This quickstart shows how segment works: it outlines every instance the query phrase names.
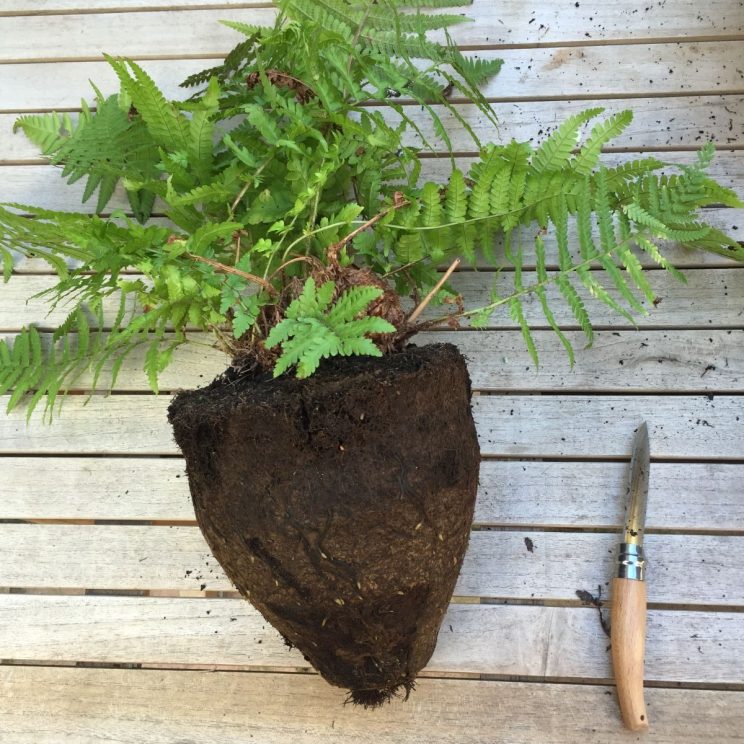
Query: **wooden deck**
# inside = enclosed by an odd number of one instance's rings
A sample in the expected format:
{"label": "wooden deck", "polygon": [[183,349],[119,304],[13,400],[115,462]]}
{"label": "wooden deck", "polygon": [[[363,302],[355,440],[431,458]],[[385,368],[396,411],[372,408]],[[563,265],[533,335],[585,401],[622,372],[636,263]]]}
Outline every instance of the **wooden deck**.
{"label": "wooden deck", "polygon": [[[22,411],[0,419],[0,736],[1,744],[192,744],[447,743],[626,742],[641,738],[622,730],[611,681],[608,646],[596,608],[582,605],[576,590],[607,595],[633,429],[644,418],[649,424],[653,460],[648,521],[649,617],[646,669],[651,742],[744,742],[744,271],[721,258],[675,251],[675,260],[687,269],[688,285],[677,285],[656,269],[648,274],[661,302],[636,328],[598,308],[596,345],[579,353],[571,372],[556,337],[539,329],[542,366],[535,370],[508,315],[495,315],[490,330],[438,333],[459,345],[469,358],[484,462],[471,546],[433,658],[412,698],[370,713],[343,707],[343,693],[325,684],[232,589],[195,526],[184,469],[165,418],[170,389],[203,384],[225,364],[220,355],[191,350],[164,377],[165,394],[153,397],[133,355],[112,397],[71,398],[52,428],[35,419],[27,428]],[[476,0],[470,12],[479,22],[457,29],[457,42],[480,55],[504,57],[504,70],[487,88],[503,124],[494,133],[473,113],[473,126],[487,138],[540,138],[570,113],[591,105],[635,109],[635,122],[605,156],[613,164],[651,152],[671,162],[684,162],[699,144],[713,136],[722,148],[712,171],[744,195],[744,9],[738,0],[631,2]],[[64,184],[11,125],[18,112],[77,109],[91,79],[112,91],[115,77],[101,60],[102,51],[138,58],[168,92],[175,95],[178,81],[227,51],[238,37],[217,20],[268,21],[274,13],[269,3],[198,0],[111,0],[0,0],[0,199],[77,210],[80,190]],[[27,297],[52,282],[41,266],[27,261],[0,291],[0,332],[7,335],[32,321],[48,327],[60,318]],[[743,210],[710,209],[710,220],[744,236]],[[457,282],[470,293],[486,295],[492,278],[485,272],[462,272]],[[455,135],[463,163],[474,154]],[[433,158],[426,166],[434,174],[442,165]]]}

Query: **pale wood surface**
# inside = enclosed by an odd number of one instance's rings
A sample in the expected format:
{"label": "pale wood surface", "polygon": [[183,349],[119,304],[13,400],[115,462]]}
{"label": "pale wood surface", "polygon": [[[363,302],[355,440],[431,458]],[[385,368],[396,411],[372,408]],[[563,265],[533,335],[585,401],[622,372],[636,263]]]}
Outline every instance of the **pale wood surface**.
{"label": "pale wood surface", "polygon": [[[37,457],[8,456],[2,460],[5,490],[0,505],[0,519],[33,520],[102,520],[195,522],[183,461],[179,458],[94,458],[81,456]],[[475,515],[476,526],[529,527],[618,530],[622,524],[627,462],[576,462],[517,460],[487,460],[482,463]],[[654,464],[649,495],[647,531],[706,531],[710,533],[741,533],[744,522],[744,500],[741,496],[741,466],[717,463],[658,463]]]}
{"label": "pale wood surface", "polygon": [[[647,277],[657,301],[655,306],[643,297],[637,298],[648,311],[647,315],[637,315],[635,326],[642,328],[719,328],[739,330],[744,309],[744,271],[738,269],[705,269],[686,270],[686,284],[673,281],[664,271],[649,271]],[[43,297],[33,296],[55,285],[55,278],[48,275],[23,275],[3,287],[0,296],[0,331],[14,331],[30,323],[36,323],[45,328],[54,327],[67,317],[71,307],[61,303],[51,312]],[[513,291],[513,277],[505,272],[498,276],[490,272],[462,271],[452,275],[451,286],[466,296],[476,306],[488,304],[494,281],[502,296]],[[591,299],[584,287],[578,286],[578,292],[590,303],[592,322],[596,327],[633,328],[633,324],[615,313],[605,305]],[[546,295],[551,303],[556,321],[569,328],[577,323],[555,286],[546,287]],[[538,300],[532,295],[523,298],[525,316],[534,327],[547,326]],[[492,328],[515,328],[505,305],[495,309],[488,324]],[[114,319],[119,306],[118,295],[110,295],[104,302],[105,316]],[[424,317],[447,315],[447,308],[435,307],[425,311]],[[536,282],[535,273],[527,271],[523,275],[524,285]],[[608,285],[608,292],[618,298],[618,292]],[[600,276],[602,283],[612,284]],[[466,326],[468,322],[465,318],[461,325]]]}
{"label": "pale wood surface", "polygon": [[[562,96],[617,96],[627,101],[627,90],[632,87],[633,98],[695,92],[714,94],[742,90],[742,70],[725,63],[737,53],[738,41],[716,41],[682,46],[672,43],[633,46],[633,66],[628,66],[620,79],[616,68],[627,60],[628,48],[622,44],[531,49],[526,59],[524,49],[483,50],[478,53],[481,58],[499,58],[504,60],[504,68],[498,76],[483,87],[483,94],[494,100],[528,100],[543,97],[555,98],[558,90]],[[0,110],[8,110],[8,100],[13,100],[14,111],[50,108],[76,109],[80,106],[81,97],[89,98],[93,93],[88,81],[93,79],[102,91],[114,91],[116,82],[114,74],[105,62],[69,62],[63,66],[42,62],[4,65],[0,72],[0,83],[9,93]],[[202,59],[174,59],[149,59],[144,65],[168,96],[182,96],[185,89],[178,87],[184,79],[208,64]],[[520,86],[529,82],[529,95],[518,95]],[[54,86],[35,86],[41,80],[48,80],[51,75]],[[508,115],[508,108],[498,106],[500,115]],[[25,146],[32,158],[38,157],[38,153]]]}
{"label": "pale wood surface", "polygon": [[[423,741],[439,744],[490,744],[495,741],[522,744],[529,742],[604,743],[638,741],[637,737],[617,729],[616,701],[611,687],[452,680],[420,680],[416,697],[407,705],[396,703],[379,711],[360,711],[341,705],[344,694],[310,675],[222,673],[5,667],[0,670],[1,690],[12,705],[0,707],[0,722],[4,735],[15,744],[88,744],[94,741],[139,744],[144,736],[157,743],[242,744],[257,742],[264,744],[339,742],[418,744]],[[698,744],[702,741],[738,742],[744,722],[744,692],[664,689],[649,689],[648,704],[656,725],[644,740],[672,744]]]}
{"label": "pale wood surface", "polygon": [[[198,528],[189,526],[133,526],[10,524],[4,527],[4,548],[14,559],[4,567],[2,581],[5,586],[43,588],[184,591],[206,593],[234,590],[210,552]],[[474,531],[455,591],[456,596],[500,599],[576,601],[576,589],[593,591],[612,577],[617,539],[616,533],[582,533],[544,532],[534,528],[527,531]],[[739,607],[744,604],[744,585],[741,575],[741,552],[744,548],[744,536],[680,535],[648,535],[649,602],[676,605]],[[525,536],[532,540],[533,550],[528,549]],[[592,556],[591,560],[582,560],[579,556]],[[68,559],[75,554],[74,564]]]}
{"label": "pale wood surface", "polygon": [[[343,693],[326,686],[250,606],[236,596],[194,525],[183,466],[164,417],[169,395],[151,396],[134,353],[122,370],[114,397],[70,397],[53,427],[42,426],[38,415],[27,428],[22,412],[0,420],[0,740],[1,744],[178,743],[448,742],[626,742],[638,737],[622,730],[611,678],[608,643],[595,608],[581,606],[575,590],[608,593],[633,428],[644,418],[650,423],[653,462],[649,506],[649,602],[646,680],[657,686],[645,690],[652,727],[645,740],[684,743],[741,741],[744,724],[744,501],[743,390],[744,271],[722,258],[670,249],[670,258],[689,269],[685,287],[652,270],[648,276],[660,301],[637,329],[595,307],[598,330],[591,350],[572,329],[578,361],[570,371],[557,338],[547,331],[536,331],[541,364],[536,370],[507,314],[494,314],[490,331],[432,332],[418,342],[453,341],[466,353],[477,396],[473,401],[485,459],[470,549],[433,658],[412,699],[370,714],[342,707]],[[477,0],[467,11],[479,21],[455,29],[456,41],[484,58],[503,57],[505,69],[483,91],[495,102],[502,126],[493,132],[464,104],[462,110],[485,140],[540,139],[569,114],[589,106],[635,109],[635,123],[603,156],[609,166],[649,154],[671,163],[691,162],[692,150],[713,136],[722,148],[710,172],[723,183],[744,193],[744,73],[741,68],[744,14],[739,0],[681,1],[654,4]],[[273,17],[270,3],[223,0],[95,0],[0,0],[0,199],[82,211],[79,184],[68,187],[11,126],[18,113],[58,108],[75,112],[90,95],[89,78],[111,93],[115,82],[101,58],[102,51],[138,57],[170,96],[179,96],[178,82],[228,50],[240,37],[216,22],[223,17],[254,22]],[[0,337],[30,322],[52,327],[62,313],[45,318],[43,306],[25,298],[50,284],[46,265],[21,261],[11,284],[0,286]],[[189,348],[162,380],[166,391],[203,384],[225,365],[220,353],[202,346]],[[494,274],[462,272],[455,283],[476,302],[486,299]],[[712,208],[705,217],[723,229],[744,236],[744,210]],[[161,666],[168,670],[44,668],[40,663]],[[455,129],[459,166],[467,169],[476,146]],[[442,179],[447,160],[427,159],[424,176]],[[545,327],[538,308],[527,302],[528,317]],[[6,521],[67,520],[68,524],[19,524]],[[110,208],[127,206],[117,195]]]}
{"label": "pale wood surface", "polygon": [[[586,337],[579,331],[567,331],[567,337],[578,352],[573,369],[559,339],[551,331],[535,331],[534,336],[540,355],[537,369],[520,336],[509,330],[438,332],[418,336],[417,343],[449,342],[458,346],[466,357],[474,389],[480,392],[611,392],[656,393],[671,389],[678,392],[699,393],[738,392],[744,377],[744,333],[742,329],[712,330],[702,328],[695,330],[609,330],[596,332],[592,346],[585,349]],[[175,361],[160,378],[160,393],[202,385],[224,370],[227,358],[219,349],[211,348],[212,338],[195,333],[191,340],[199,342],[182,346]],[[150,387],[143,369],[145,349],[137,348],[125,360],[115,384],[116,391],[149,392]],[[92,375],[85,374],[74,384],[75,389],[89,389]]]}
{"label": "pale wood surface", "polygon": [[[740,434],[744,417],[744,397],[729,395],[668,396],[566,395],[504,395],[475,395],[473,405],[482,454],[486,456],[534,457],[627,458],[629,453],[628,433],[646,418],[652,440],[652,456],[656,458],[728,460],[742,458]],[[43,407],[37,408],[27,425],[25,412],[17,409],[0,420],[0,454],[144,454],[177,455],[178,451],[166,418],[169,396],[131,394],[106,397],[78,395],[67,398],[56,426],[42,425]],[[8,397],[1,396],[0,407]]]}
{"label": "pale wood surface", "polygon": [[[211,599],[142,597],[9,595],[0,606],[0,626],[22,615],[26,630],[7,639],[3,653],[13,658],[40,663],[85,661],[158,665],[209,665],[222,669],[261,671],[312,671],[299,652],[289,649],[257,611],[241,599]],[[540,680],[559,678],[610,682],[613,677],[607,638],[601,627],[595,607],[456,604],[451,605],[441,628],[439,644],[424,674],[431,676],[445,674],[506,676],[517,675]],[[740,680],[740,661],[744,652],[744,630],[736,612],[649,610],[646,679],[655,682],[673,681],[690,683],[735,684]]]}
{"label": "pale wood surface", "polygon": [[[737,4],[728,0],[714,0],[703,9],[690,0],[642,8],[624,3],[576,6],[555,0],[532,7],[518,0],[508,0],[497,5],[487,0],[476,0],[469,13],[478,23],[465,23],[452,28],[451,35],[458,44],[478,48],[517,44],[522,45],[634,39],[668,40],[672,38],[729,38],[744,33],[744,20]],[[183,12],[139,12],[94,14],[90,19],[81,14],[59,15],[51,25],[43,16],[0,17],[0,34],[7,39],[0,52],[0,60],[10,61],[52,59],[100,58],[104,49],[111,54],[173,56],[205,56],[223,53],[236,43],[234,32],[217,23],[224,18],[251,23],[271,23],[276,12],[257,3],[253,8],[199,9]],[[33,45],[23,42],[29,36],[35,40]],[[184,47],[183,38],[189,37],[189,44]],[[195,27],[201,29],[198,35],[192,34]]]}

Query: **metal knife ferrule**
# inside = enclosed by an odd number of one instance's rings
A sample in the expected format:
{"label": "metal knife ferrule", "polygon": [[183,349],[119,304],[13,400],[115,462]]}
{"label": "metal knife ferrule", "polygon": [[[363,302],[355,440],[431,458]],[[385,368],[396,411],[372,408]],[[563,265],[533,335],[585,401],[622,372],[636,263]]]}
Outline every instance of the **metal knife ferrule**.
{"label": "metal knife ferrule", "polygon": [[617,573],[616,577],[640,581],[645,581],[645,574],[646,562],[642,545],[624,542],[619,544]]}

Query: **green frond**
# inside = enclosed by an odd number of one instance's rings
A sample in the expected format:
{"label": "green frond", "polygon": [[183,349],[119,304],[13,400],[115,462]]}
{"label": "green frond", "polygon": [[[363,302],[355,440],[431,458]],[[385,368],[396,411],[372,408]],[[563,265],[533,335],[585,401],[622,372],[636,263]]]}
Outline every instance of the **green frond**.
{"label": "green frond", "polygon": [[40,149],[44,155],[49,155],[56,151],[66,140],[74,130],[74,126],[68,113],[60,114],[52,112],[44,114],[32,114],[20,116],[14,123],[13,132],[22,131],[28,139]]}
{"label": "green frond", "polygon": [[463,55],[457,69],[465,78],[475,85],[480,85],[487,81],[499,73],[503,65],[503,59],[492,59],[488,60],[479,58],[467,57]]}
{"label": "green frond", "polygon": [[464,177],[460,170],[454,169],[451,174],[446,192],[444,209],[446,222],[451,223],[461,222],[465,219],[467,211],[467,198]]}
{"label": "green frond", "polygon": [[531,163],[534,173],[540,173],[559,170],[567,163],[578,140],[579,130],[582,125],[592,118],[594,118],[603,112],[604,108],[593,108],[570,117],[532,154]]}
{"label": "green frond", "polygon": [[[586,176],[590,174],[597,164],[602,148],[606,143],[620,135],[632,121],[633,117],[632,111],[626,110],[613,115],[604,121],[597,124],[592,130],[589,136],[573,160],[573,169],[578,175]],[[603,109],[597,109],[598,113]]]}
{"label": "green frond", "polygon": [[326,321],[332,325],[337,325],[348,323],[353,320],[368,307],[370,303],[377,299],[382,295],[382,291],[379,287],[369,286],[359,286],[348,289],[336,302],[333,307],[326,315]]}
{"label": "green frond", "polygon": [[384,319],[373,316],[358,317],[383,293],[378,287],[366,286],[352,287],[331,304],[336,283],[328,281],[317,290],[313,278],[307,278],[301,295],[288,306],[285,318],[272,328],[265,341],[265,347],[270,348],[281,345],[282,352],[274,368],[275,377],[296,365],[296,377],[301,378],[309,376],[316,370],[322,359],[337,355],[359,354],[381,356],[381,352],[374,342],[365,335],[372,333],[395,333],[395,327]]}
{"label": "green frond", "polygon": [[187,151],[189,146],[189,123],[185,116],[177,110],[175,106],[167,100],[151,78],[138,64],[131,60],[120,60],[104,55],[118,77],[122,87],[131,100],[133,105],[146,124],[148,132],[157,144],[169,151]]}
{"label": "green frond", "polygon": [[79,307],[68,318],[64,325],[65,331],[63,340],[58,343],[58,333],[43,347],[41,334],[33,325],[23,329],[11,343],[6,340],[0,341],[0,394],[12,391],[7,406],[8,413],[25,401],[28,419],[42,397],[46,397],[46,412],[51,416],[56,399],[60,392],[65,393],[89,367],[92,358],[99,353],[105,343],[101,332],[102,316],[99,307],[93,318],[97,332],[91,333],[91,321]]}
{"label": "green frond", "polygon": [[543,314],[550,327],[557,335],[565,349],[569,359],[570,366],[573,367],[575,361],[573,348],[570,342],[558,325],[552,312],[548,304],[545,287],[549,280],[546,265],[546,259],[544,242],[541,236],[537,235],[535,239],[535,243],[537,283],[535,291],[541,306]]}

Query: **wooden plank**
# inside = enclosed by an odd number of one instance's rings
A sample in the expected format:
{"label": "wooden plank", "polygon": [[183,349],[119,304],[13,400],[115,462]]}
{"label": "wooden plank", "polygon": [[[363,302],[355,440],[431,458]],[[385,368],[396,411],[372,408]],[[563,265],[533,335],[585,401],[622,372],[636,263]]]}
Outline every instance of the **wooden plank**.
{"label": "wooden plank", "polygon": [[[14,202],[38,206],[49,209],[91,213],[95,207],[95,199],[82,204],[84,182],[79,181],[70,185],[60,178],[60,168],[38,163],[26,164],[0,165],[0,172],[3,177],[0,183],[0,202]],[[717,155],[709,171],[712,177],[741,194],[744,189],[744,152],[739,150],[729,151],[724,150]],[[695,155],[691,152],[650,151],[641,153],[606,153],[602,161],[608,168],[641,157],[656,157],[672,165],[694,163]],[[438,158],[428,158],[423,161],[422,179],[447,180],[450,172],[448,161]],[[121,209],[128,212],[130,208],[126,195],[119,188],[107,206],[107,210]],[[731,210],[729,222],[738,227],[741,222],[741,210]],[[469,156],[457,159],[458,166],[468,168],[473,161]],[[512,133],[522,139],[515,124]],[[23,135],[17,134],[10,136],[21,139]],[[506,134],[508,130],[502,129],[502,133]],[[565,117],[558,117],[559,122]]]}
{"label": "wooden plank", "polygon": [[[183,461],[175,459],[55,457],[35,458],[8,456],[2,462],[4,488],[0,511],[0,519],[132,520],[193,521],[194,517]],[[485,461],[481,463],[479,489],[475,515],[475,524],[530,528],[537,527],[616,529],[622,524],[627,470],[626,462],[585,462]],[[712,532],[740,532],[744,523],[744,499],[740,498],[744,466],[715,463],[654,463],[651,477],[647,526],[649,531],[706,530]]]}
{"label": "wooden plank", "polygon": [[[721,147],[741,144],[744,139],[744,95],[659,98],[641,98],[630,101],[613,99],[593,101],[589,106],[604,106],[606,116],[632,107],[635,118],[627,129],[612,142],[612,148],[648,149],[699,146],[713,138]],[[521,140],[540,141],[546,137],[568,117],[589,107],[586,100],[563,101],[535,101],[510,103],[502,115],[500,106],[495,109],[504,125],[496,131],[491,123],[471,104],[462,104],[457,110],[468,122],[478,137],[484,142],[492,141],[505,144],[515,137]],[[449,134],[455,151],[477,153],[478,147],[450,111],[438,107],[437,112]],[[430,119],[425,115],[415,115],[412,109],[412,118],[417,118],[423,133],[436,149],[443,149],[444,145],[437,137]],[[415,146],[417,139],[413,133],[402,140]],[[397,123],[396,117],[391,114],[388,120]]]}
{"label": "wooden plank", "polygon": [[65,11],[79,13],[91,13],[160,10],[168,10],[172,12],[192,8],[207,8],[212,6],[226,9],[237,8],[260,7],[272,4],[263,0],[159,0],[156,4],[148,5],[141,0],[96,0],[94,9],[78,0],[0,0],[0,15],[30,15],[59,14]]}
{"label": "wooden plank", "polygon": [[[727,268],[739,266],[739,262],[717,254],[696,250],[688,249],[667,241],[660,241],[660,247],[663,254],[677,268]],[[723,207],[711,207],[701,210],[701,218],[715,228],[722,230],[736,238],[740,231],[739,225],[744,224],[744,209],[735,209]],[[19,274],[29,273],[44,274],[54,273],[48,263],[40,259],[29,259],[16,254],[14,264],[14,273]],[[525,269],[534,268],[535,260],[532,244],[534,237],[534,229],[524,228],[516,234],[526,243],[523,257]],[[557,252],[555,237],[552,232],[543,238],[546,251],[546,265],[548,269],[558,269]],[[634,248],[634,253],[644,267],[659,268],[653,258],[639,248]],[[568,229],[569,245],[578,245],[575,222],[571,222]],[[476,259],[476,268],[485,269],[493,268],[493,264],[479,254]],[[497,260],[503,263],[503,242],[497,239],[494,248]],[[165,217],[153,217],[148,224],[156,224],[167,225],[179,232]],[[432,178],[426,166],[430,164],[439,164],[439,160],[426,159],[422,170],[427,178]],[[67,261],[70,267],[78,266],[79,262]],[[440,178],[445,181],[447,176],[441,168]],[[510,270],[511,266],[507,265],[504,270]],[[740,236],[744,239],[744,231]]]}
{"label": "wooden plank", "polygon": [[[0,640],[6,660],[73,662],[210,665],[257,670],[311,670],[299,651],[288,649],[279,635],[250,604],[239,598],[202,601],[196,599],[82,596],[0,595]],[[424,673],[515,675],[537,679],[558,678],[611,681],[612,673],[607,644],[595,608],[452,604],[441,626],[437,648]],[[657,682],[739,684],[743,682],[740,661],[744,653],[744,613],[650,610],[648,616],[645,669],[645,680]],[[20,633],[16,623],[23,617],[23,629]]]}
{"label": "wooden plank", "polygon": [[[612,687],[599,686],[421,679],[409,702],[395,701],[381,712],[342,705],[345,693],[333,688],[314,675],[261,674],[161,671],[0,667],[0,683],[6,700],[13,702],[0,708],[0,725],[14,744],[89,744],[94,739],[120,744],[143,741],[143,731],[152,741],[210,744],[244,744],[248,741],[275,744],[357,743],[362,744],[451,744],[467,738],[468,744],[502,744],[533,741],[555,744],[614,743],[636,740],[622,728]],[[744,720],[744,693],[660,688],[645,691],[652,726],[644,741],[670,744],[738,743]]]}
{"label": "wooden plank", "polygon": [[[691,393],[710,392],[739,392],[744,384],[744,350],[741,330],[672,331],[597,331],[591,348],[584,349],[585,339],[580,331],[567,331],[567,337],[578,351],[574,368],[568,368],[568,358],[561,342],[552,331],[535,331],[534,338],[540,353],[540,366],[536,369],[519,331],[474,332],[470,331],[425,333],[413,341],[418,344],[450,342],[458,346],[467,359],[474,389],[486,392],[596,392],[662,393],[668,390]],[[160,377],[161,392],[201,386],[223,372],[229,360],[221,351],[194,344],[182,346],[173,363]],[[127,356],[117,378],[115,391],[150,392],[150,385],[143,370],[145,349],[137,348]],[[77,390],[89,389],[92,379],[89,372],[74,384]],[[210,336],[205,334],[195,337],[206,344],[213,342]]]}
{"label": "wooden plank", "polygon": [[[413,340],[417,344],[448,342],[457,345],[467,359],[474,389],[480,392],[541,392],[662,393],[668,390],[691,393],[739,393],[744,383],[744,347],[740,330],[597,331],[591,348],[583,348],[585,341],[581,331],[567,331],[567,337],[578,351],[573,369],[568,367],[568,358],[560,339],[551,331],[536,331],[533,336],[540,351],[540,364],[536,369],[519,331],[459,332],[427,332]],[[160,376],[159,387],[161,392],[201,386],[223,372],[229,360],[220,350],[188,343],[176,353],[173,364]],[[119,392],[150,392],[151,388],[143,369],[145,348],[136,348],[126,358],[117,378],[115,390]],[[91,374],[87,373],[74,383],[77,390],[88,390],[92,382]],[[211,337],[205,333],[194,337],[205,344],[213,343]]]}
{"label": "wooden plank", "polygon": [[[740,434],[744,413],[744,396],[712,395],[686,396],[546,395],[475,395],[473,407],[483,455],[508,457],[581,458],[625,458],[629,456],[631,435],[635,427],[645,419],[649,426],[652,456],[656,458],[727,460],[743,457]],[[43,409],[37,408],[27,425],[25,411],[17,409],[7,416],[0,416],[0,454],[125,454],[174,455],[179,454],[166,418],[169,397],[132,394],[108,396],[69,395],[55,424],[50,426],[42,423]],[[0,398],[0,410],[5,406],[7,395]]]}
{"label": "wooden plank", "polygon": [[[481,88],[483,94],[495,101],[517,97],[532,98],[568,98],[572,96],[653,96],[685,93],[691,91],[717,93],[740,91],[743,86],[742,71],[729,62],[739,54],[741,45],[737,40],[691,44],[665,43],[633,46],[633,67],[623,69],[623,76],[617,76],[617,69],[625,64],[629,52],[627,46],[620,44],[613,45],[483,51],[472,53],[482,59],[501,58],[504,64],[499,74]],[[81,97],[91,98],[93,94],[88,81],[93,80],[105,93],[118,89],[118,81],[106,62],[82,62],[50,63],[38,62],[0,65],[0,87],[4,92],[0,110],[73,109],[79,107]],[[178,85],[188,76],[213,64],[216,60],[194,59],[152,59],[142,63],[169,98],[184,98],[185,90]]]}
{"label": "wooden plank", "polygon": [[[625,328],[711,328],[737,329],[741,327],[741,318],[744,307],[744,273],[738,269],[691,269],[686,271],[687,283],[679,283],[665,271],[651,271],[647,273],[649,283],[656,295],[656,306],[644,299],[642,303],[648,310],[648,315],[637,315],[634,325],[600,302],[591,298],[582,286],[579,292],[585,299],[592,324],[598,327]],[[44,298],[33,296],[55,284],[55,278],[47,275],[19,275],[1,289],[0,296],[0,332],[10,334],[33,322],[43,328],[53,328],[64,321],[73,306],[63,303],[50,311]],[[452,279],[452,287],[465,297],[470,308],[485,306],[490,302],[490,292],[494,283],[504,297],[513,291],[513,276],[507,272],[497,276],[493,272],[457,272]],[[546,296],[552,308],[557,323],[570,329],[577,327],[577,323],[565,301],[554,286],[546,288]],[[548,327],[539,302],[532,294],[522,298],[526,319],[537,330]],[[494,310],[488,327],[503,329],[514,328],[515,324],[503,305]],[[118,308],[117,295],[110,295],[105,301],[106,316],[112,320]],[[424,318],[445,317],[448,309],[436,308],[427,309]],[[528,286],[536,280],[532,272],[524,272],[524,286]],[[608,292],[617,297],[617,292],[611,288]],[[608,282],[604,275],[600,274],[601,281]]]}
{"label": "wooden plank", "polygon": [[[650,6],[648,11],[623,2],[602,6],[571,6],[558,0],[541,3],[539,10],[526,5],[519,0],[506,0],[496,6],[488,0],[477,0],[466,12],[477,23],[464,23],[450,29],[453,38],[459,45],[492,48],[504,45],[542,45],[570,42],[578,45],[609,40],[665,40],[681,38],[728,38],[744,33],[744,22],[736,5],[729,0],[714,0],[703,9],[686,0],[671,7],[664,5]],[[276,13],[271,8],[253,8],[240,9],[193,9],[175,13],[166,11],[59,15],[51,25],[44,16],[0,17],[0,33],[6,41],[0,59],[7,61],[58,59],[100,58],[103,49],[114,55],[147,55],[170,56],[223,54],[237,42],[238,34],[218,24],[223,18],[255,24],[271,24]],[[33,47],[23,43],[24,38],[35,38]],[[442,38],[441,34],[434,33],[430,38]],[[168,28],[169,34],[162,34],[162,28]]]}
{"label": "wooden plank", "polygon": [[[233,590],[196,527],[4,524],[1,529],[5,558],[0,586],[46,589],[51,588],[209,592]],[[617,533],[579,533],[543,532],[533,529],[525,533],[517,531],[476,531],[471,534],[470,546],[454,593],[459,596],[537,600],[576,601],[576,589],[595,591],[612,577],[616,559]],[[648,589],[650,602],[692,605],[744,606],[744,579],[739,558],[744,547],[744,537],[728,536],[654,534],[647,537],[647,551],[650,558]],[[532,539],[533,551],[526,549],[525,535]]]}
{"label": "wooden plank", "polygon": [[[619,528],[623,521],[626,490],[627,463],[485,461],[481,464],[479,489],[475,517],[476,523],[515,527],[521,525],[541,525],[565,528],[585,526],[611,530]],[[740,531],[744,520],[744,504],[741,498],[741,485],[744,469],[741,465],[674,463],[653,463],[651,474],[648,501],[648,530],[683,530]]]}
{"label": "wooden plank", "polygon": [[[470,126],[482,142],[508,143],[514,137],[522,141],[540,142],[567,118],[592,106],[605,107],[604,117],[632,107],[634,114],[633,121],[624,132],[612,141],[610,149],[649,150],[668,148],[674,149],[697,147],[712,139],[720,148],[737,147],[744,143],[744,95],[710,95],[635,99],[630,102],[622,99],[600,99],[589,103],[584,99],[555,101],[524,101],[494,106],[501,125],[497,130],[473,104],[458,104],[458,113]],[[432,107],[440,117],[450,135],[453,151],[477,155],[478,146],[453,113],[441,107]],[[38,158],[38,151],[26,144],[23,133],[12,134],[13,114],[5,114],[2,119],[4,139],[14,143],[2,147],[21,148],[0,152],[1,159],[16,161],[29,156]],[[418,107],[410,107],[409,117],[417,123],[430,145],[438,152],[446,151],[446,145],[436,134],[429,114]],[[421,139],[412,129],[402,140],[410,146],[421,146]],[[392,124],[401,123],[398,115],[386,108],[378,107]],[[682,162],[694,163],[694,156],[688,152]]]}

